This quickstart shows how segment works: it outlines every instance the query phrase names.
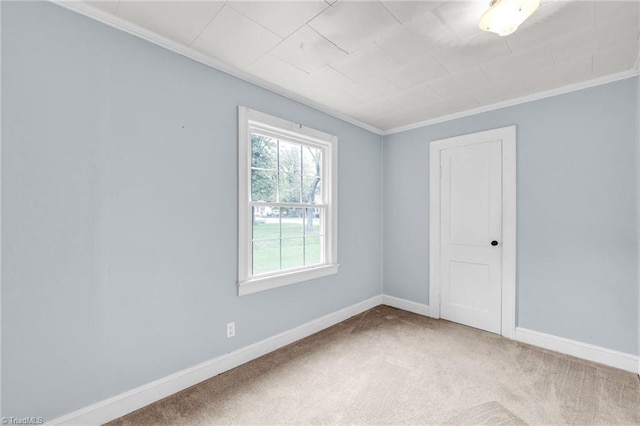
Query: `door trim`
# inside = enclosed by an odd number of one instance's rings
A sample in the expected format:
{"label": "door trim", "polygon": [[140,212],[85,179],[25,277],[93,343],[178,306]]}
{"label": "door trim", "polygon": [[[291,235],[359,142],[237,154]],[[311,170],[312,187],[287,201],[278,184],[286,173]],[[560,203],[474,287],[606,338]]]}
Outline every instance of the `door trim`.
{"label": "door trim", "polygon": [[508,338],[512,339],[515,333],[516,281],[516,125],[501,128],[432,141],[430,144],[429,161],[430,174],[429,181],[429,298],[430,316],[434,318],[440,318],[440,225],[441,221],[440,214],[440,152],[444,149],[448,149],[460,146],[471,145],[467,138],[471,135],[494,140],[502,140],[502,290],[501,313],[501,335]]}

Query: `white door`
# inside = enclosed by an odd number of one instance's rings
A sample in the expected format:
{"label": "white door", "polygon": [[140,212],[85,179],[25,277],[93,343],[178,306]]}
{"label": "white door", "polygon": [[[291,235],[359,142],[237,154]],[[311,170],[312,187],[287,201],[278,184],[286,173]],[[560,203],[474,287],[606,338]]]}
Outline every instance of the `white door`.
{"label": "white door", "polygon": [[440,188],[440,313],[442,318],[499,334],[501,333],[502,271],[502,141],[471,134],[466,137],[468,143],[440,150],[440,165],[441,169]]}

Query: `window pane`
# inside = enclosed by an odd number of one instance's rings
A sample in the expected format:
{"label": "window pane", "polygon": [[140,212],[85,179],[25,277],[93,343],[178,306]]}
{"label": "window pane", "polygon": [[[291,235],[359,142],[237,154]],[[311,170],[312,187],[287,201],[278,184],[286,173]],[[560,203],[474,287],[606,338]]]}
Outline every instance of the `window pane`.
{"label": "window pane", "polygon": [[303,202],[313,204],[322,202],[321,195],[321,191],[320,178],[318,177],[302,176],[302,185],[303,183],[302,192]]}
{"label": "window pane", "polygon": [[277,141],[269,137],[264,136],[252,133],[251,135],[252,147],[252,162],[251,164],[252,168],[268,169],[275,170],[277,169]]}
{"label": "window pane", "polygon": [[282,237],[298,236],[302,237],[304,233],[304,209],[296,208],[281,208],[286,211],[286,216],[283,211],[282,222]]}
{"label": "window pane", "polygon": [[321,237],[305,237],[305,265],[310,265],[317,264],[322,262],[321,253]]}
{"label": "window pane", "polygon": [[276,190],[277,186],[277,173],[275,172],[252,170],[251,177],[251,199],[254,201],[260,201],[277,202],[277,194]]}
{"label": "window pane", "polygon": [[306,175],[317,176],[321,176],[321,151],[320,149],[304,146],[302,148],[303,162],[303,166],[302,173]]}
{"label": "window pane", "polygon": [[279,148],[279,166],[280,171],[292,173],[301,173],[301,145],[282,141],[280,141]]}
{"label": "window pane", "polygon": [[285,239],[281,240],[282,248],[282,269],[289,269],[304,266],[304,245],[303,238],[293,238],[291,239]]}
{"label": "window pane", "polygon": [[276,271],[280,270],[280,240],[262,240],[262,241],[253,241],[253,275]]}
{"label": "window pane", "polygon": [[253,233],[252,238],[253,240],[272,239],[280,238],[280,225],[279,212],[277,208],[275,208],[264,206],[253,206]]}
{"label": "window pane", "polygon": [[[336,257],[333,249],[337,240],[334,205],[336,188],[334,159],[337,155],[337,139],[333,136],[240,106],[238,115],[239,119],[238,168],[249,175],[239,178],[246,183],[238,187],[239,211],[238,269],[239,294],[247,294],[272,288],[288,283],[306,280],[311,276],[332,274],[337,271]],[[331,267],[317,269],[319,265],[331,264]]]}
{"label": "window pane", "polygon": [[301,201],[300,195],[301,187],[301,176],[296,174],[287,173],[281,172],[279,175],[279,202],[284,203],[300,203]]}
{"label": "window pane", "polygon": [[305,210],[305,235],[320,235],[321,212],[321,208],[309,208]]}

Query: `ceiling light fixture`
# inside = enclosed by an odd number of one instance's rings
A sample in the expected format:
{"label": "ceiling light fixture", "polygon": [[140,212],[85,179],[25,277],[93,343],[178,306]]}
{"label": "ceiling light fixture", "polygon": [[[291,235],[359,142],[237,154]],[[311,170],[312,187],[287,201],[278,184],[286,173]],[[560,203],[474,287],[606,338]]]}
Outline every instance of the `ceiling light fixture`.
{"label": "ceiling light fixture", "polygon": [[484,13],[479,22],[479,28],[485,31],[493,32],[501,36],[505,36],[511,34],[516,31],[521,24],[537,10],[540,5],[540,0],[492,0],[490,4],[490,8]]}

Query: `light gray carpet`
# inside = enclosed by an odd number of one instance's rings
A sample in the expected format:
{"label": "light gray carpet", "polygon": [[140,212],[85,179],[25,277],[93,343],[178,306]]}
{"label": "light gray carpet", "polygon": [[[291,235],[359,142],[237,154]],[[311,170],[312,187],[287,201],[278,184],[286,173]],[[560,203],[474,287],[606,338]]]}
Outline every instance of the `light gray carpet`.
{"label": "light gray carpet", "polygon": [[174,395],[114,421],[109,425],[300,424],[484,424],[488,425],[557,424],[640,424],[640,381],[637,375],[507,340],[499,336],[442,320],[435,320],[385,306],[379,306],[330,328]]}

